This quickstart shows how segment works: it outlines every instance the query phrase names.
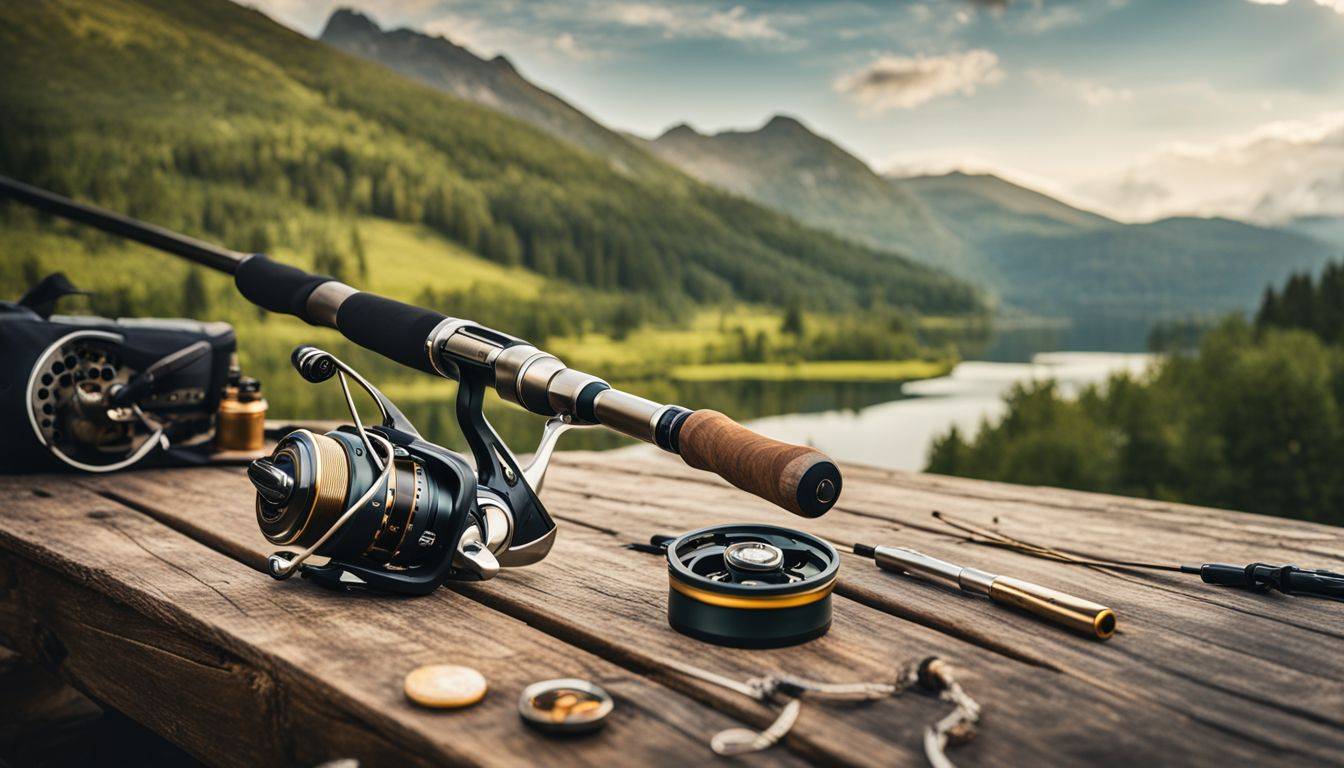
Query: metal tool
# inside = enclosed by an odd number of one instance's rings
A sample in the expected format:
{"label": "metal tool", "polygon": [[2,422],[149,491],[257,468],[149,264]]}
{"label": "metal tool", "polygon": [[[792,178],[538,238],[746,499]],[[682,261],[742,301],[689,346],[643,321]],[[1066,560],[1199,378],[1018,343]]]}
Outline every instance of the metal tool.
{"label": "metal tool", "polygon": [[854,544],[853,551],[856,555],[873,558],[880,567],[886,570],[922,577],[948,584],[962,591],[985,596],[997,603],[1020,609],[1081,634],[1105,640],[1111,637],[1116,629],[1116,617],[1111,609],[1096,603],[1022,580],[993,574],[974,568],[957,565],[905,548]]}
{"label": "metal tool", "polygon": [[951,712],[925,728],[923,741],[926,757],[933,768],[953,768],[944,751],[948,746],[962,743],[973,737],[980,715],[980,705],[961,689],[950,664],[938,657],[934,656],[902,665],[893,682],[827,683],[790,675],[766,675],[741,681],[675,661],[663,661],[668,667],[687,676],[734,691],[761,703],[784,702],[784,706],[772,724],[760,732],[746,728],[732,728],[721,731],[711,738],[711,747],[716,754],[728,757],[765,750],[782,740],[798,720],[803,699],[837,702],[856,702],[873,701],[899,695],[915,687],[954,705]]}
{"label": "metal tool", "polygon": [[965,534],[965,540],[971,543],[1000,547],[1031,556],[1070,564],[1117,570],[1156,570],[1198,575],[1204,583],[1259,591],[1276,590],[1284,594],[1312,596],[1344,601],[1344,574],[1321,569],[1303,569],[1296,566],[1253,563],[1246,566],[1216,563],[1189,565],[1124,560],[1105,557],[1075,555],[1048,546],[1030,543],[987,528],[951,518],[943,513],[934,510],[933,517]]}

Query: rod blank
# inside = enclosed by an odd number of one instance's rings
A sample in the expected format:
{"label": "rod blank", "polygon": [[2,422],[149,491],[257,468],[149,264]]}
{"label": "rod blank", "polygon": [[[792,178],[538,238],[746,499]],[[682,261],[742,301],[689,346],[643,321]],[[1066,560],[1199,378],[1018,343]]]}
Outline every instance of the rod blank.
{"label": "rod blank", "polygon": [[210,268],[233,275],[240,263],[249,255],[176,233],[161,227],[124,216],[93,205],[85,204],[4,176],[0,174],[0,197],[13,199],[47,213],[63,217],[104,231],[181,257]]}

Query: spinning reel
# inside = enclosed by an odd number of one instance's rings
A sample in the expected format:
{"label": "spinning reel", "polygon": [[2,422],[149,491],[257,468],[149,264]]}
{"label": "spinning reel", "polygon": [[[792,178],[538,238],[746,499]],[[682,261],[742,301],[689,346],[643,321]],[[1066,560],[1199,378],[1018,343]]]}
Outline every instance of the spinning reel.
{"label": "spinning reel", "polygon": [[[536,497],[557,438],[570,424],[559,416],[549,421],[533,461],[523,469],[480,412],[483,392],[466,380],[460,386],[457,412],[479,468],[478,472],[460,455],[425,440],[399,409],[361,375],[329,353],[304,345],[293,352],[291,362],[305,380],[317,384],[337,376],[354,424],[321,435],[301,428],[280,440],[271,456],[252,462],[247,473],[257,492],[256,511],[261,531],[273,544],[304,548],[301,553],[278,552],[269,558],[270,575],[283,580],[297,571],[327,587],[365,587],[412,594],[426,594],[447,580],[486,580],[496,575],[500,567],[522,566],[541,560],[552,547],[556,527]],[[353,380],[376,401],[382,417],[380,425],[366,427],[358,417],[348,381]],[[324,566],[305,563],[313,555],[329,558]]]}

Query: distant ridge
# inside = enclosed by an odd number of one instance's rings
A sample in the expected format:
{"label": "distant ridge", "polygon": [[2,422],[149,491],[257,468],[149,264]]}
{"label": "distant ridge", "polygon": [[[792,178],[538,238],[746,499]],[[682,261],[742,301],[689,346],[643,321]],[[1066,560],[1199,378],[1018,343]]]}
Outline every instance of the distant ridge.
{"label": "distant ridge", "polygon": [[955,172],[943,175],[893,178],[890,182],[915,194],[976,252],[982,271],[991,276],[993,287],[1004,302],[1036,313],[1145,319],[1250,309],[1268,284],[1282,282],[1293,270],[1315,270],[1338,249],[1306,235],[1229,220],[1177,217],[1144,224],[1125,224],[1062,202],[1047,195],[992,175]]}
{"label": "distant ridge", "polygon": [[704,133],[683,121],[651,140],[611,131],[560,98],[528,82],[503,56],[487,61],[448,40],[404,29],[385,31],[363,14],[343,9],[332,15],[320,39],[345,51],[375,61],[430,86],[514,116],[605,159],[618,171],[681,186],[688,180],[669,166],[731,193],[858,242],[951,272],[988,290],[1003,303],[1036,314],[1073,316],[1095,312],[1131,319],[1250,308],[1267,284],[1281,282],[1293,270],[1314,269],[1337,250],[1314,238],[1344,237],[1335,222],[1301,222],[1296,233],[1224,220],[1179,219],[1129,226],[993,175],[955,172],[939,176],[883,178],[857,157],[790,115],[776,114],[757,129]]}
{"label": "distant ridge", "polygon": [[432,36],[408,29],[384,30],[366,14],[347,8],[335,11],[329,18],[319,37],[321,41],[348,53],[378,62],[406,76],[459,97],[503,112],[605,158],[624,171],[640,173],[658,173],[660,168],[624,136],[603,126],[559,97],[537,86],[522,76],[504,55],[487,60],[444,37]]}
{"label": "distant ridge", "polygon": [[682,122],[646,144],[654,153],[698,178],[790,214],[807,223],[824,227],[877,247],[902,251],[921,261],[972,278],[975,273],[960,242],[911,194],[886,182],[858,158],[813,131],[794,117],[777,113],[757,130],[704,134]]}
{"label": "distant ridge", "polygon": [[[340,246],[356,237],[348,229],[309,231],[306,215],[332,222],[371,217],[430,229],[489,262],[599,291],[644,296],[653,318],[695,305],[736,302],[850,312],[867,300],[937,314],[977,312],[980,298],[970,287],[943,273],[800,224],[795,220],[692,179],[618,136],[617,141],[654,170],[647,176],[618,172],[607,156],[579,149],[521,120],[414,81],[387,67],[304,37],[257,11],[227,0],[122,0],[81,4],[77,14],[58,3],[18,3],[6,11],[6,76],[0,78],[0,102],[7,111],[0,137],[0,172],[191,233],[257,251]],[[412,46],[430,45],[438,62],[453,56],[507,80],[517,78],[505,61],[485,62],[441,40],[402,32]],[[331,23],[331,35],[368,33],[370,20],[343,13]],[[396,298],[415,301],[422,286],[406,280]],[[321,253],[297,251],[312,264]]]}

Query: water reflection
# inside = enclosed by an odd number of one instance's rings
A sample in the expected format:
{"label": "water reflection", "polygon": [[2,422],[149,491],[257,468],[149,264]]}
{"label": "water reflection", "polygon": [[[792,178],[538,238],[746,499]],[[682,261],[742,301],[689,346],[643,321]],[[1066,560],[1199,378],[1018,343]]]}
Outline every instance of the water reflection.
{"label": "water reflection", "polygon": [[1113,371],[1143,372],[1153,360],[1149,354],[1067,352],[1035,354],[1031,363],[966,362],[957,366],[949,376],[905,384],[901,399],[855,410],[836,409],[818,413],[781,415],[752,420],[750,426],[763,434],[791,442],[813,445],[837,459],[897,469],[922,470],[931,440],[955,425],[966,434],[974,434],[984,420],[997,418],[1004,412],[1003,395],[1015,382],[1051,378],[1057,380],[1066,394],[1073,394],[1086,385],[1105,380]]}

